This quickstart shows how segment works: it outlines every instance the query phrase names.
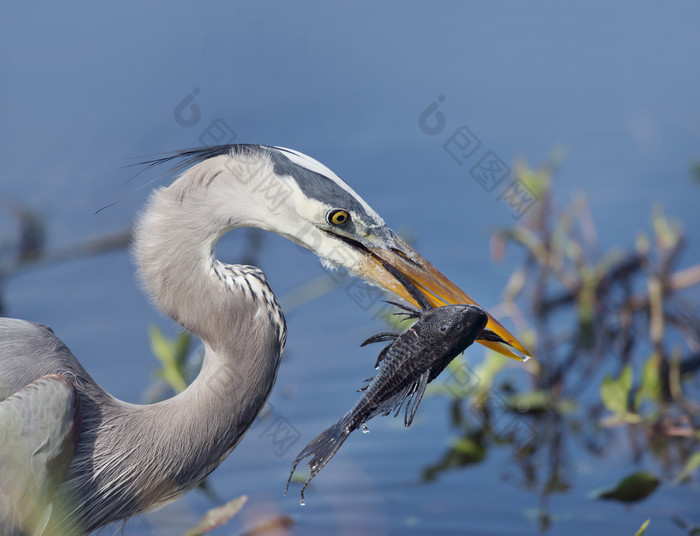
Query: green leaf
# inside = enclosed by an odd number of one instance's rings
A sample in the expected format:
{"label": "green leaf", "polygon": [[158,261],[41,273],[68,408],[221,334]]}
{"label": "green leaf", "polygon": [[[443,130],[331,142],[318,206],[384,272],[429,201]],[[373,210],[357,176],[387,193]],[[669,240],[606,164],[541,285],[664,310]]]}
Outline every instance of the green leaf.
{"label": "green leaf", "polygon": [[[448,364],[447,374],[442,375],[442,383],[435,382],[434,389],[441,388],[443,393],[457,400],[462,400],[467,398],[469,394],[479,382],[478,378],[468,366],[463,353],[454,359]],[[431,389],[432,384],[428,384],[428,392],[434,393],[439,392]]]}
{"label": "green leaf", "polygon": [[662,398],[662,384],[658,372],[657,359],[653,353],[646,362],[642,371],[641,385],[635,400],[635,406],[638,410],[644,398],[654,403],[659,403]]}
{"label": "green leaf", "polygon": [[187,332],[183,331],[176,336],[175,343],[175,361],[179,367],[185,367],[189,354],[190,345],[192,338],[191,334]]}
{"label": "green leaf", "polygon": [[587,267],[580,267],[579,272],[581,287],[577,295],[577,308],[580,323],[584,331],[590,330],[595,314],[596,290],[599,282],[594,270]]}
{"label": "green leaf", "polygon": [[505,368],[508,364],[507,360],[503,359],[501,355],[492,351],[487,351],[484,362],[480,366],[473,369],[472,372],[480,379],[480,383],[490,389],[493,383],[493,381],[498,372]]}
{"label": "green leaf", "polygon": [[485,457],[486,451],[485,447],[474,439],[468,437],[466,438],[460,438],[452,442],[451,447],[454,452],[460,456],[462,464],[471,463],[478,463]]}
{"label": "green leaf", "polygon": [[655,234],[656,241],[661,250],[666,250],[673,248],[681,238],[682,228],[678,222],[671,220],[664,215],[662,208],[658,205],[654,207],[652,217],[652,223]]}
{"label": "green leaf", "polygon": [[652,474],[645,472],[636,472],[620,481],[614,488],[606,490],[598,491],[593,493],[593,498],[598,499],[616,500],[622,502],[637,502],[644,499],[654,492],[660,483],[660,480]]}
{"label": "green leaf", "polygon": [[160,329],[156,326],[149,326],[149,333],[152,352],[157,359],[161,362],[162,368],[158,373],[161,378],[163,378],[174,391],[179,393],[185,390],[187,386],[184,369],[190,338],[189,334],[185,333],[181,334],[173,340],[167,339]]}
{"label": "green leaf", "polygon": [[151,349],[155,357],[162,363],[166,363],[171,359],[172,351],[169,341],[165,337],[159,327],[153,325],[148,328],[151,345]]}
{"label": "green leaf", "polygon": [[522,413],[541,413],[547,411],[552,404],[552,400],[550,392],[545,390],[535,390],[526,392],[514,394],[510,396],[506,399],[506,404],[509,409]]}
{"label": "green leaf", "polygon": [[639,530],[635,533],[635,536],[642,536],[644,535],[649,524],[650,523],[650,519],[647,519],[642,525]]}
{"label": "green leaf", "polygon": [[683,468],[673,481],[676,483],[678,483],[688,478],[700,465],[700,451],[695,451],[686,462]]}
{"label": "green leaf", "polygon": [[496,375],[508,365],[507,360],[497,353],[490,350],[485,353],[484,362],[479,366],[471,369],[468,373],[471,372],[478,381],[476,388],[472,391],[473,403],[477,406],[483,406],[488,400],[491,389]]}
{"label": "green leaf", "polygon": [[623,415],[627,413],[628,399],[632,383],[632,368],[628,365],[623,368],[619,378],[615,379],[608,375],[604,378],[600,388],[600,393],[601,399],[606,408],[617,414]]}

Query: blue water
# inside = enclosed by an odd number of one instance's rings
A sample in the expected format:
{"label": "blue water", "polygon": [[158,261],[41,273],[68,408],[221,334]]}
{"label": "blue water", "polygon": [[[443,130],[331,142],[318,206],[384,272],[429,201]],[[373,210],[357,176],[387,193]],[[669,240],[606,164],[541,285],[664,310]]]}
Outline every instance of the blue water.
{"label": "blue water", "polygon": [[[415,236],[417,249],[487,307],[498,303],[503,283],[520,258],[513,251],[502,265],[489,261],[489,232],[513,222],[513,208],[497,196],[506,183],[486,192],[469,172],[489,150],[510,167],[519,158],[540,166],[557,147],[566,152],[554,184],[557,200],[565,204],[576,191],[588,196],[603,248],[621,243],[631,248],[638,229],[650,230],[651,205],[657,203],[684,225],[690,242],[682,266],[700,259],[697,207],[700,185],[691,181],[690,164],[700,159],[700,5],[682,1],[664,9],[650,2],[568,5],[552,2],[485,4],[353,3],[346,7],[316,3],[131,3],[59,5],[4,2],[0,8],[0,107],[3,165],[0,199],[31,207],[45,216],[50,249],[103,233],[127,229],[146,195],[143,178],[124,185],[133,172],[119,167],[140,156],[207,143],[214,119],[237,141],[290,146],[318,158],[347,180],[394,228]],[[212,487],[225,499],[245,493],[251,496],[238,521],[214,534],[228,534],[272,514],[290,514],[297,521],[293,534],[534,534],[539,530],[530,513],[538,507],[538,497],[519,482],[509,449],[490,449],[486,462],[446,474],[429,485],[417,485],[420,468],[439,459],[451,438],[443,400],[427,400],[409,431],[389,419],[375,422],[369,435],[355,434],[310,487],[307,508],[298,507],[296,489],[286,498],[280,495],[292,460],[303,444],[349,409],[374,360],[374,349],[359,349],[358,343],[383,326],[349,297],[346,283],[334,292],[288,313],[288,347],[271,400],[272,414],[291,424],[301,437],[289,450],[279,454],[260,423],[211,478]],[[120,251],[27,272],[6,282],[4,296],[8,315],[49,323],[102,385],[124,401],[141,401],[156,365],[149,353],[146,326],[155,322],[172,334],[175,326],[155,312],[135,283],[129,254]],[[672,514],[697,520],[697,488],[666,486],[641,505],[630,508],[588,500],[588,491],[614,482],[635,468],[625,448],[602,459],[590,459],[573,444],[569,453],[575,479],[573,490],[551,498],[552,534],[633,533],[648,516],[658,534],[670,530]],[[266,236],[259,263],[281,297],[324,273],[315,259],[277,237]],[[128,525],[126,534],[182,534],[212,503],[194,492],[176,504]],[[443,147],[455,130],[464,125],[481,145],[459,164]],[[435,101],[445,125],[436,135],[419,128],[419,115]],[[221,244],[220,255],[233,262],[242,240],[240,231]],[[12,244],[13,222],[3,215],[0,240]],[[481,350],[467,352],[473,363],[481,361]],[[95,210],[118,199],[122,201],[95,216]],[[176,107],[187,100],[176,121]]]}

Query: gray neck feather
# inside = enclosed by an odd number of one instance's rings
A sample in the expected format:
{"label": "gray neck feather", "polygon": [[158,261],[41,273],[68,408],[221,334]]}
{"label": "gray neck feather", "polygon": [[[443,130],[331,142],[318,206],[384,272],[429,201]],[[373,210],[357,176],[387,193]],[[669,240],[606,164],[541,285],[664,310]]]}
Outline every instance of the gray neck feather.
{"label": "gray neck feather", "polygon": [[[135,234],[135,251],[144,284],[159,308],[202,339],[206,349],[202,369],[194,382],[182,393],[166,401],[146,406],[127,404],[112,398],[88,378],[79,388],[83,402],[84,433],[68,478],[60,489],[77,509],[73,513],[88,531],[107,522],[128,517],[171,501],[193,487],[225,458],[241,439],[264,404],[274,384],[285,337],[284,320],[262,272],[252,267],[224,265],[214,259],[214,248],[220,236],[237,225],[235,220],[217,221],[209,204],[214,196],[207,188],[216,188],[216,180],[224,180],[206,162],[191,169],[169,187],[154,191],[148,208],[140,220]],[[252,277],[244,292],[237,284]],[[231,285],[224,276],[239,283]]]}

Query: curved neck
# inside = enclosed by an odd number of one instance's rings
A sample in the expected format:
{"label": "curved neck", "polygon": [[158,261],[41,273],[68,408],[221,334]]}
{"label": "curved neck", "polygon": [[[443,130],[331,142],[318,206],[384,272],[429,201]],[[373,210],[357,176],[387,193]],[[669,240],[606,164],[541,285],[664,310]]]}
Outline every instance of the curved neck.
{"label": "curved neck", "polygon": [[[231,320],[226,313],[236,309],[236,296],[216,291],[217,282],[212,276],[211,269],[215,262],[214,253],[216,243],[224,233],[235,226],[212,220],[212,216],[196,194],[179,196],[177,189],[178,183],[187,177],[183,177],[169,187],[158,189],[152,193],[146,210],[140,217],[135,230],[134,250],[142,282],[158,308],[205,342],[216,344],[217,334],[221,333],[220,324]],[[240,307],[242,314],[247,310]]]}
{"label": "curved neck", "polygon": [[[262,271],[252,266],[226,265],[215,259],[215,246],[220,237],[241,223],[232,217],[220,222],[211,209],[211,197],[206,190],[217,176],[216,168],[207,168],[200,165],[192,169],[168,187],[156,190],[152,195],[147,210],[139,221],[135,236],[135,251],[144,284],[158,307],[189,331],[200,337],[206,348],[201,375],[186,391],[198,402],[214,395],[210,410],[216,407],[215,401],[225,399],[237,405],[230,418],[253,411],[253,418],[262,406],[274,383],[286,333],[284,317]],[[223,375],[225,384],[231,384],[225,396],[211,391],[211,380],[218,375]],[[175,397],[171,402],[177,404],[179,397]],[[204,180],[202,174],[211,176]]]}
{"label": "curved neck", "polygon": [[[95,385],[84,407],[84,420],[96,423],[87,427],[72,467],[72,475],[64,484],[64,492],[82,497],[82,521],[88,529],[156,507],[176,498],[196,485],[226,457],[241,439],[263,406],[275,381],[285,337],[284,318],[262,272],[254,267],[222,264],[214,258],[215,245],[220,237],[239,223],[233,219],[218,222],[210,208],[211,199],[206,196],[207,181],[201,180],[197,166],[170,186],[153,192],[148,208],[137,225],[134,250],[144,284],[157,306],[185,328],[201,338],[205,346],[202,370],[193,383],[183,392],[169,400],[144,406],[123,403],[111,398]],[[117,496],[134,498],[127,502],[109,499]]]}

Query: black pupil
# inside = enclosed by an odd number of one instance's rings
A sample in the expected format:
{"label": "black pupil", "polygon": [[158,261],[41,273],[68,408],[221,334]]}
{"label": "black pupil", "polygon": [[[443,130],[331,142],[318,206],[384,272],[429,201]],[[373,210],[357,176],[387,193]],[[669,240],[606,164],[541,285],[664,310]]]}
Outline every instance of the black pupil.
{"label": "black pupil", "polygon": [[341,213],[336,213],[334,219],[337,223],[341,223],[345,221],[346,217],[345,214]]}

